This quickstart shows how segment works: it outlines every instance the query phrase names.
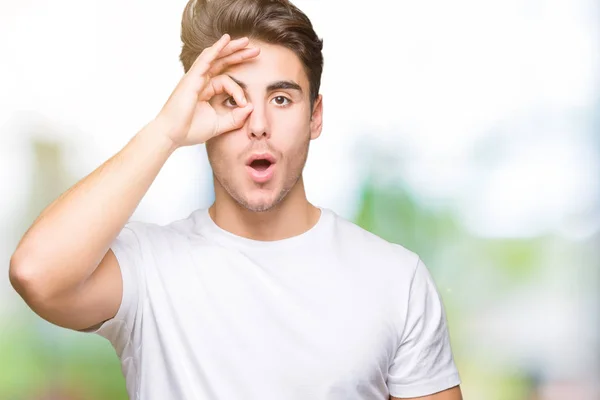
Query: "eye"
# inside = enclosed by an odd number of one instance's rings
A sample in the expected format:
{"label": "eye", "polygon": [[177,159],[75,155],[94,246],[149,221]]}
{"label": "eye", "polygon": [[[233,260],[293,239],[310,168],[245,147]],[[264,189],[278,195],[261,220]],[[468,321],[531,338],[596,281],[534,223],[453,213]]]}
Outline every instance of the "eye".
{"label": "eye", "polygon": [[284,96],[277,96],[272,99],[277,106],[286,106],[291,103],[291,100]]}
{"label": "eye", "polygon": [[236,107],[238,106],[234,98],[233,97],[229,97],[224,101],[224,105],[228,107]]}

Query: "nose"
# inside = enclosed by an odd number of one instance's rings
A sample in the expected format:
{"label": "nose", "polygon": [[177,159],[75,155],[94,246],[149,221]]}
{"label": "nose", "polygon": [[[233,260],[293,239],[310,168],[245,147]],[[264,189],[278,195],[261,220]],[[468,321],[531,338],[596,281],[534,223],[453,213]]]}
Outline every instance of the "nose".
{"label": "nose", "polygon": [[249,116],[247,121],[248,125],[248,135],[249,139],[253,139],[270,138],[270,133],[268,119],[266,112],[265,107],[261,105],[253,103],[254,108]]}

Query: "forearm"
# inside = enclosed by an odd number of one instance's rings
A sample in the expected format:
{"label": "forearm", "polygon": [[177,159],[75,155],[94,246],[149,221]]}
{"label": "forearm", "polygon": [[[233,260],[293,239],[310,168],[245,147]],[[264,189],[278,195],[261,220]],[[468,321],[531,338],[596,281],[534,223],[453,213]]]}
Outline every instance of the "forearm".
{"label": "forearm", "polygon": [[175,148],[170,140],[162,133],[158,122],[153,121],[136,134],[123,149],[63,194],[44,210],[23,237],[11,259],[10,269],[11,281],[21,295],[49,296],[78,285],[90,276],[151,185],[162,167]]}

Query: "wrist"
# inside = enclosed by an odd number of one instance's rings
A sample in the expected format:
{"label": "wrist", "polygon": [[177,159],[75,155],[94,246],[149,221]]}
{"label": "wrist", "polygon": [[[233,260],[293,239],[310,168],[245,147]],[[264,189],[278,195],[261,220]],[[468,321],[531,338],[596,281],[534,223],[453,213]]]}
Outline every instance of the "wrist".
{"label": "wrist", "polygon": [[172,139],[170,133],[170,129],[168,124],[164,123],[164,121],[157,117],[150,122],[144,129],[145,134],[159,146],[167,152],[172,153],[176,150],[181,146]]}

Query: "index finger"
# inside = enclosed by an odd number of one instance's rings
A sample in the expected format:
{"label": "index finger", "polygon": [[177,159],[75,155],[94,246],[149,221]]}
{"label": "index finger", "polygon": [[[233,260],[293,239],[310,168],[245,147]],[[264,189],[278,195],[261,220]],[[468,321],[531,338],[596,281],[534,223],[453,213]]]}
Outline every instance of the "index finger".
{"label": "index finger", "polygon": [[199,68],[203,70],[202,73],[206,72],[209,68],[212,62],[227,45],[231,39],[229,34],[224,34],[220,39],[211,46],[204,49],[200,55],[196,59],[191,68],[193,71]]}

